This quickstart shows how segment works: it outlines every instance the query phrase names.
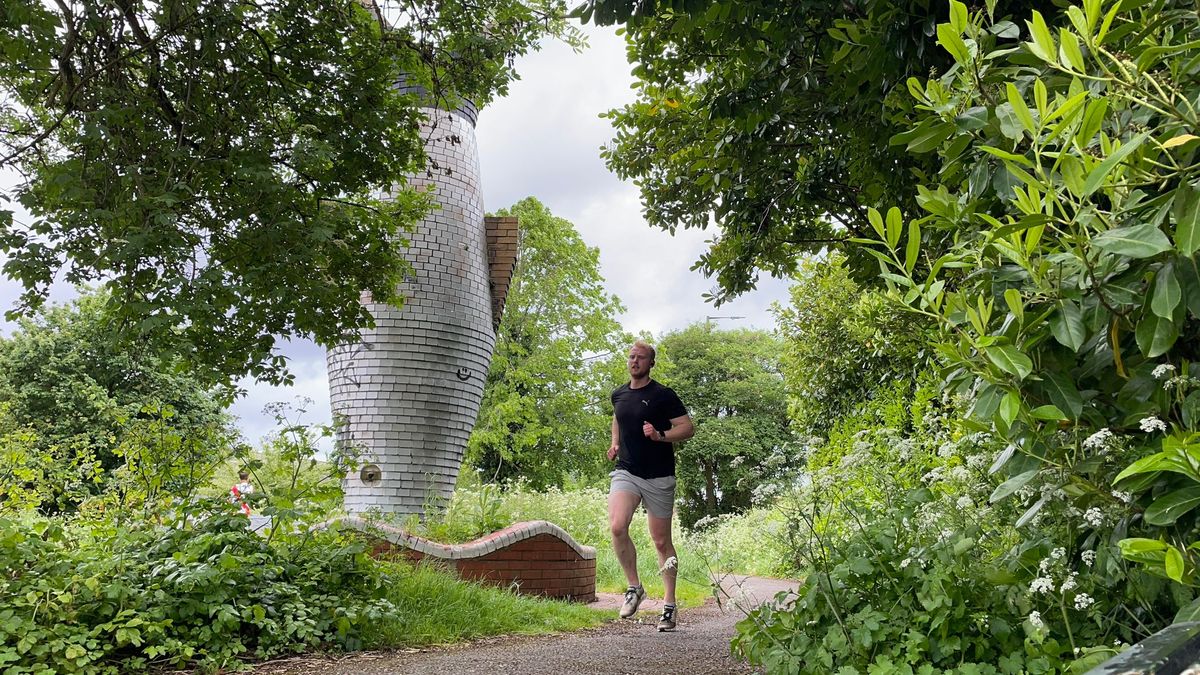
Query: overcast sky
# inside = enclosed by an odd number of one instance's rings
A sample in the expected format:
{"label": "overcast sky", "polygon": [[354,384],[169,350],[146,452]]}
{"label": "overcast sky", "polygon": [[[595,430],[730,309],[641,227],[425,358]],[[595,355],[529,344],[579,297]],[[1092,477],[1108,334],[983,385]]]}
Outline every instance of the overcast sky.
{"label": "overcast sky", "polygon": [[[600,249],[601,271],[610,289],[628,308],[620,320],[627,332],[649,331],[655,335],[715,316],[744,318],[718,320],[722,326],[774,328],[767,309],[773,301],[786,299],[786,283],[768,278],[760,279],[759,289],[717,309],[704,302],[701,295],[712,288],[712,282],[689,269],[704,249],[711,232],[681,231],[674,236],[648,226],[642,218],[638,190],[607,172],[598,152],[612,137],[610,123],[599,114],[634,99],[623,40],[610,29],[589,29],[589,48],[578,54],[556,42],[516,63],[522,79],[511,86],[508,96],[493,103],[480,112],[477,130],[481,159],[485,209],[492,212],[530,196],[537,197],[556,215],[573,222],[587,244]],[[286,345],[297,384],[290,388],[274,388],[243,381],[247,394],[232,407],[247,440],[255,444],[272,429],[273,421],[261,412],[268,402],[312,399],[305,421],[326,422],[330,419],[324,352],[313,343],[299,342]],[[7,309],[19,289],[10,281],[0,291],[0,300]],[[61,301],[69,289],[53,296]]]}

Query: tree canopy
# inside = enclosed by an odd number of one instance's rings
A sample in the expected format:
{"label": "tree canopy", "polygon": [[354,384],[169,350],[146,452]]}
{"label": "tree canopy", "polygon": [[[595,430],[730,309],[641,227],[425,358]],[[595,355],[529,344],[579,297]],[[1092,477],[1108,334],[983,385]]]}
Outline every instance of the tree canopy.
{"label": "tree canopy", "polygon": [[[400,77],[452,102],[460,95],[483,105],[515,77],[512,58],[531,49],[541,35],[559,35],[578,45],[577,34],[565,27],[562,0],[501,0],[485,3],[388,3],[368,9],[358,0],[115,2],[15,0],[0,18],[0,168],[20,175],[17,184],[0,193],[0,249],[8,256],[2,270],[25,287],[14,314],[27,315],[43,303],[52,280],[103,284],[111,295],[107,310],[126,341],[182,353],[214,380],[249,374],[276,382],[289,380],[284,359],[272,350],[277,336],[298,335],[328,344],[347,339],[373,319],[357,300],[365,289],[379,301],[396,302],[404,233],[425,207],[424,199],[403,187],[403,177],[423,162],[417,99],[394,86]],[[29,220],[14,217],[13,201],[32,214]]]}
{"label": "tree canopy", "polygon": [[[613,144],[603,152],[610,170],[639,184],[648,222],[663,229],[720,227],[720,234],[695,267],[719,280],[718,302],[753,288],[760,269],[782,277],[794,271],[799,253],[817,251],[869,233],[866,208],[914,204],[910,183],[937,167],[927,155],[911,154],[889,142],[915,105],[903,84],[909,77],[947,70],[953,60],[929,41],[944,4],[927,0],[856,0],[851,2],[735,0],[653,2],[596,0],[588,5],[597,21],[627,20],[628,54],[636,79],[637,101],[608,113],[617,131]],[[1045,3],[992,2],[996,12]],[[864,255],[850,247],[851,269],[861,271]]]}
{"label": "tree canopy", "polygon": [[504,481],[521,476],[537,488],[561,484],[565,476],[593,476],[601,472],[610,424],[604,407],[611,382],[606,355],[620,351],[627,341],[615,317],[624,311],[619,299],[605,291],[597,249],[586,245],[570,222],[555,216],[532,196],[499,213],[518,216],[521,234],[518,262],[508,294],[478,421],[469,442],[468,462],[480,471],[482,479]]}
{"label": "tree canopy", "polygon": [[230,444],[236,435],[224,410],[223,395],[181,368],[181,359],[168,359],[125,345],[114,338],[103,310],[109,299],[102,293],[87,293],[69,304],[42,308],[34,317],[23,319],[11,336],[0,340],[0,403],[3,407],[1,427],[29,430],[30,458],[52,456],[62,483],[45,487],[49,502],[68,507],[82,495],[99,492],[112,470],[123,464],[122,447],[130,433],[141,433],[133,422],[139,419],[161,421],[158,429],[212,444],[212,453]]}

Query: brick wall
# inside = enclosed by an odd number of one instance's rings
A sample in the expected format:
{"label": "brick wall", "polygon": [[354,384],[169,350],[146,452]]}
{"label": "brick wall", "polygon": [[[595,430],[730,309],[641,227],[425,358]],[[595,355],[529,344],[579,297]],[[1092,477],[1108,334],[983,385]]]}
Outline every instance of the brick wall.
{"label": "brick wall", "polygon": [[518,218],[514,216],[501,217],[491,216],[485,218],[492,301],[493,328],[499,329],[508,290],[518,257],[519,241],[519,227]]}
{"label": "brick wall", "polygon": [[349,516],[335,522],[342,527],[362,531],[375,540],[374,554],[398,553],[413,561],[435,561],[458,573],[463,578],[499,586],[512,587],[519,593],[587,602],[595,601],[595,573],[596,553],[594,548],[580,545],[560,527],[546,521],[522,522],[463,545],[446,545],[412,535],[397,528]]}

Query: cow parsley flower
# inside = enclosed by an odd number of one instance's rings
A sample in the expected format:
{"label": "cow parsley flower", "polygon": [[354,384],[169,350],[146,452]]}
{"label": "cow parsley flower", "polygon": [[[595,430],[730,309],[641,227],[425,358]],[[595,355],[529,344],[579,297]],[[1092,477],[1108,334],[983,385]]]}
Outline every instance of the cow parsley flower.
{"label": "cow parsley flower", "polygon": [[1060,587],[1060,591],[1064,593],[1074,589],[1077,585],[1076,579],[1077,573],[1072,572],[1063,582]]}
{"label": "cow parsley flower", "polygon": [[1076,610],[1085,610],[1091,606],[1095,601],[1091,596],[1085,593],[1080,593],[1075,597],[1074,604]]}
{"label": "cow parsley flower", "polygon": [[1113,436],[1112,432],[1107,428],[1102,428],[1085,439],[1082,444],[1085,449],[1100,450],[1104,449],[1108,442]]}
{"label": "cow parsley flower", "polygon": [[1096,507],[1090,507],[1083,515],[1084,522],[1093,527],[1101,527],[1104,523],[1104,515],[1100,508]]}
{"label": "cow parsley flower", "polygon": [[1088,550],[1081,553],[1081,559],[1084,564],[1089,567],[1093,566],[1095,561],[1096,556],[1096,552],[1093,550]]}
{"label": "cow parsley flower", "polygon": [[1161,431],[1165,432],[1167,428],[1165,423],[1155,416],[1150,416],[1141,420],[1139,424],[1141,430],[1147,433],[1152,433],[1156,431]]}
{"label": "cow parsley flower", "polygon": [[1057,547],[1051,551],[1050,555],[1051,559],[1056,560],[1060,560],[1065,557],[1066,553],[1065,548],[1061,547]]}
{"label": "cow parsley flower", "polygon": [[1170,364],[1160,364],[1152,370],[1152,374],[1155,379],[1164,379],[1172,375],[1176,370],[1174,366]]}
{"label": "cow parsley flower", "polygon": [[1133,499],[1132,494],[1128,492],[1118,491],[1113,491],[1112,494],[1113,498],[1117,500],[1127,504],[1132,503]]}
{"label": "cow parsley flower", "polygon": [[960,496],[956,502],[956,506],[960,509],[965,509],[969,508],[973,506],[973,502],[970,496],[964,495]]}
{"label": "cow parsley flower", "polygon": [[1030,588],[1030,592],[1034,594],[1039,593],[1051,594],[1054,590],[1054,583],[1052,579],[1048,577],[1036,577],[1031,583]]}
{"label": "cow parsley flower", "polygon": [[1039,611],[1033,611],[1029,614],[1028,619],[1031,625],[1036,628],[1039,629],[1043,628],[1045,625]]}

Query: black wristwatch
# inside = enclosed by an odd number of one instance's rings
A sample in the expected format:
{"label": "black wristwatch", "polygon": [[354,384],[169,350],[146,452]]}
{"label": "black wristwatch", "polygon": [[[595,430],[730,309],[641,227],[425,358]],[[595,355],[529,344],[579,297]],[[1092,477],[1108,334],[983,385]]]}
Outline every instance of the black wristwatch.
{"label": "black wristwatch", "polygon": [[658,435],[660,441],[666,441],[666,432],[661,430],[657,430]]}

